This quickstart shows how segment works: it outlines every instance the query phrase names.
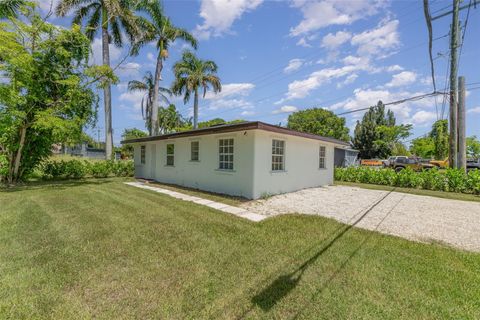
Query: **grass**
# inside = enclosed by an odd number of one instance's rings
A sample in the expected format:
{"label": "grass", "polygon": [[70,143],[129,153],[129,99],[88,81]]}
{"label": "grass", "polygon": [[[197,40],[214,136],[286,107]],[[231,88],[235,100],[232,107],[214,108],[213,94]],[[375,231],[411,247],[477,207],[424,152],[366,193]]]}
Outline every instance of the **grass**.
{"label": "grass", "polygon": [[114,318],[167,319],[238,318],[363,319],[480,319],[480,254],[460,251],[438,245],[421,244],[343,225],[332,220],[314,216],[286,215],[255,223],[205,207],[123,184],[124,179],[101,179],[73,182],[39,184],[0,191],[0,319],[7,319],[110,319]]}
{"label": "grass", "polygon": [[210,192],[177,185],[154,182],[150,181],[149,184],[155,186],[166,189],[198,197],[230,205],[237,206],[249,200],[245,198],[227,195]]}
{"label": "grass", "polygon": [[412,194],[416,195],[437,197],[447,199],[457,200],[468,201],[480,202],[480,196],[471,194],[459,193],[441,191],[437,191],[421,189],[410,188],[394,187],[390,186],[369,184],[349,182],[339,181],[335,181],[335,185],[340,185],[358,187],[366,189],[379,190],[384,190],[389,191],[394,190],[397,192]]}

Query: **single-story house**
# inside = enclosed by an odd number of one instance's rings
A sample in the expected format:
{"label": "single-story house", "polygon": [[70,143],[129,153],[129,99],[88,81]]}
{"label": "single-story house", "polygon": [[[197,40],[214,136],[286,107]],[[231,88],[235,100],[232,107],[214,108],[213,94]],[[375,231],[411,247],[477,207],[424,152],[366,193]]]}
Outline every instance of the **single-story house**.
{"label": "single-story house", "polygon": [[301,132],[257,121],[224,125],[122,141],[134,146],[135,177],[154,180],[159,182],[179,185],[203,190],[255,199],[269,195],[295,191],[305,188],[332,184],[334,177],[334,147],[348,147],[346,142],[335,139]]}
{"label": "single-story house", "polygon": [[337,167],[346,167],[353,166],[358,164],[358,159],[359,151],[357,150],[346,147],[342,148],[338,147],[335,147],[334,160],[334,166]]}

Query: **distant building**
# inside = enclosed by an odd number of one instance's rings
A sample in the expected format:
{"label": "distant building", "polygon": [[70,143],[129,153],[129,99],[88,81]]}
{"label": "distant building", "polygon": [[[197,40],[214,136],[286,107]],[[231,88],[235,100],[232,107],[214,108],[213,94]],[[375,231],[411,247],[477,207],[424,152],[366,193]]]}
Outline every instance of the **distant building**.
{"label": "distant building", "polygon": [[348,148],[341,148],[335,147],[334,156],[334,166],[337,167],[346,167],[353,166],[358,164],[358,159],[359,151],[346,147]]}
{"label": "distant building", "polygon": [[[53,150],[53,154],[64,154],[74,156],[87,158],[92,159],[105,159],[105,149],[93,148],[89,147],[87,143],[83,142],[84,143],[77,144],[73,146],[64,146],[58,149],[58,145],[54,145]],[[120,153],[116,151],[115,155],[115,159],[120,159]]]}

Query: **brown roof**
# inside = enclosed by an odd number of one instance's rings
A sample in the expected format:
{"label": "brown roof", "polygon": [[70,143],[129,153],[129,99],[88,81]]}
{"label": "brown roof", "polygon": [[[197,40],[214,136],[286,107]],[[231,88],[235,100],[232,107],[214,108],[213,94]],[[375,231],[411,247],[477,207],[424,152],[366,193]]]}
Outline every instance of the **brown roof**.
{"label": "brown roof", "polygon": [[314,134],[306,133],[258,121],[252,121],[250,122],[245,122],[221,125],[204,128],[196,129],[180,132],[147,137],[131,139],[121,141],[122,144],[131,143],[145,142],[170,139],[184,137],[221,133],[258,129],[272,132],[318,140],[324,141],[345,146],[350,146],[347,142],[333,138],[320,136]]}

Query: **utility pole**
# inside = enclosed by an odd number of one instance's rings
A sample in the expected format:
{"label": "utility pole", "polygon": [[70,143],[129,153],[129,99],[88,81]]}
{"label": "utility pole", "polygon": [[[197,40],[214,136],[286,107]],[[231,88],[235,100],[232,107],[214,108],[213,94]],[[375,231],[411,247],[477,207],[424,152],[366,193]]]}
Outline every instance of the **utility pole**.
{"label": "utility pole", "polygon": [[452,168],[458,168],[457,164],[458,156],[457,152],[458,148],[457,143],[458,143],[457,128],[457,60],[457,53],[459,33],[459,4],[460,0],[453,0],[453,6],[451,30],[451,34],[450,49],[451,53],[450,78],[450,95],[449,118],[450,129],[449,144],[449,166]]}
{"label": "utility pole", "polygon": [[458,159],[457,168],[461,169],[466,172],[466,119],[465,83],[465,77],[460,76],[458,80],[458,117],[457,115],[458,123]]}

